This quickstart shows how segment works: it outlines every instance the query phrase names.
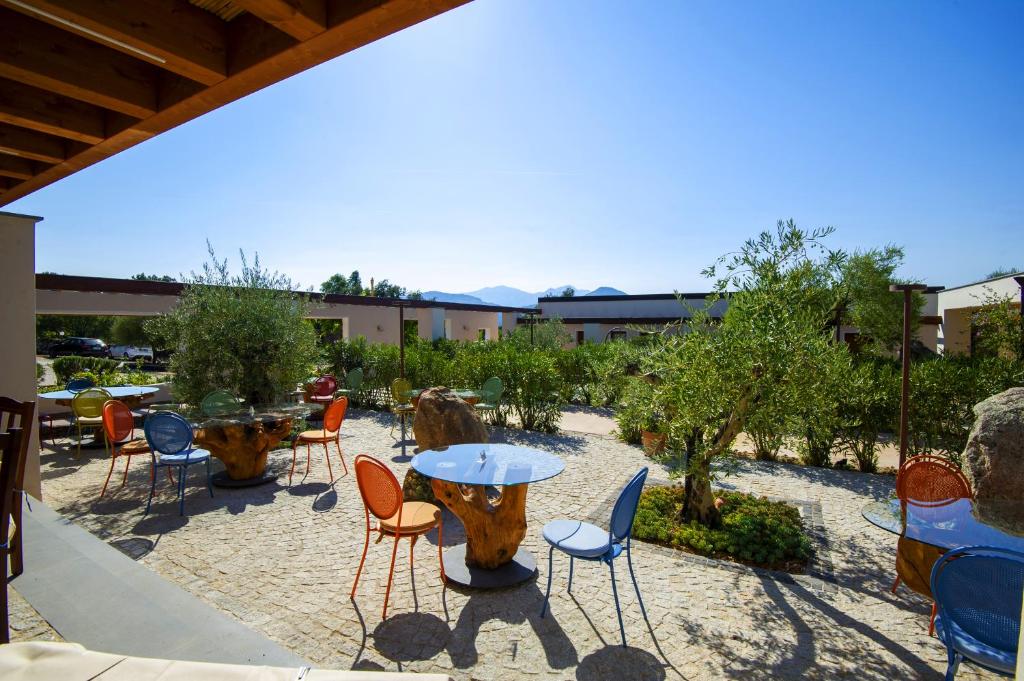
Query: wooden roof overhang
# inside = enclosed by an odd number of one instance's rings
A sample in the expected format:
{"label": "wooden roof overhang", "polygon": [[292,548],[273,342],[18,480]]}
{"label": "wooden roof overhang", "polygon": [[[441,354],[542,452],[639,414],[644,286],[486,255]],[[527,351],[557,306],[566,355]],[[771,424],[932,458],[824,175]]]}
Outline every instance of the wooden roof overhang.
{"label": "wooden roof overhang", "polygon": [[75,172],[217,108],[326,61],[463,4],[470,0],[0,0],[0,207]]}

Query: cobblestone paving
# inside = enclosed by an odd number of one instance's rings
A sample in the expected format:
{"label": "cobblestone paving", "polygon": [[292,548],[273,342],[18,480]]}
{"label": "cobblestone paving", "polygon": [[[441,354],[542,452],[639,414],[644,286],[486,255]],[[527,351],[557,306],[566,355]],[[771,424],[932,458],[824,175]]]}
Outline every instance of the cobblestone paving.
{"label": "cobblestone paving", "polygon": [[[803,580],[775,579],[765,572],[688,559],[661,547],[638,543],[634,558],[650,622],[646,624],[624,568],[617,575],[629,647],[621,648],[607,570],[599,564],[578,564],[571,596],[565,592],[568,565],[556,555],[551,615],[539,617],[548,568],[541,527],[552,518],[592,516],[638,468],[649,463],[639,448],[597,435],[564,434],[553,436],[495,429],[492,439],[537,446],[559,454],[568,464],[562,476],[530,486],[526,546],[540,562],[539,579],[511,589],[481,593],[441,587],[435,533],[415,545],[415,565],[409,569],[409,542],[401,542],[387,621],[379,619],[390,556],[388,540],[371,546],[355,603],[348,596],[363,543],[365,520],[353,474],[329,484],[322,451],[314,451],[309,475],[301,458],[291,487],[285,475],[278,483],[244,490],[218,490],[210,500],[195,469],[186,500],[187,518],[179,518],[169,483],[161,482],[152,514],[142,516],[148,487],[148,463],[137,459],[123,488],[116,473],[104,500],[96,500],[109,465],[101,450],[92,450],[78,463],[61,447],[43,452],[44,497],[52,507],[200,598],[322,667],[446,672],[458,679],[552,678],[600,679],[841,678],[875,679],[940,678],[946,662],[943,646],[927,634],[928,603],[910,592],[888,593],[894,570],[895,537],[863,521],[859,511],[866,502],[891,494],[892,477],[746,461],[721,486],[801,501],[818,510],[834,589],[815,589]],[[357,452],[387,460],[401,480],[410,460],[388,435],[389,417],[353,410],[343,427],[343,445],[349,465]],[[464,539],[457,519],[445,513],[445,546]],[[272,453],[272,466],[286,469],[291,462],[290,450]],[[655,466],[651,478],[667,479],[667,472]],[[960,678],[979,675],[967,664]]]}

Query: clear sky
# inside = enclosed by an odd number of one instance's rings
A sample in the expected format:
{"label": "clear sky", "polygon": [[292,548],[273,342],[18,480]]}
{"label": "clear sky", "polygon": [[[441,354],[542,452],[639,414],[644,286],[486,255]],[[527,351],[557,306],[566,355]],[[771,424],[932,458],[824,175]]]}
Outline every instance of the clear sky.
{"label": "clear sky", "polygon": [[587,289],[608,284],[631,293],[706,289],[699,270],[779,218],[794,218],[801,226],[835,225],[834,247],[863,248],[894,242],[908,251],[903,275],[950,286],[980,278],[998,266],[1024,266],[1024,1],[750,1],[477,0],[464,6],[250,96],[78,173],[3,209],[45,216],[39,227],[37,270],[101,276],[187,273],[205,260],[205,240],[236,262],[240,246],[307,287],[351,269],[413,288],[461,292],[503,283],[533,291],[568,283]]}

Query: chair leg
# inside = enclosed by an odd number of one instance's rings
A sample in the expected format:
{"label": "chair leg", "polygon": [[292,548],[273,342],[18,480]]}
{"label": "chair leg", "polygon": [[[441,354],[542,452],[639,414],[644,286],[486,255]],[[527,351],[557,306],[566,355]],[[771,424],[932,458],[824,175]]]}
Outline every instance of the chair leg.
{"label": "chair leg", "polygon": [[102,489],[99,498],[103,497],[113,471],[116,459],[112,457],[109,471]]}
{"label": "chair leg", "polygon": [[11,540],[10,559],[11,576],[15,577],[19,576],[23,573],[24,567],[22,537],[22,530],[23,524],[22,517],[23,505],[26,501],[24,492],[19,490],[15,490],[15,500],[11,515],[15,526],[15,531]]}
{"label": "chair leg", "polygon": [[570,556],[570,567],[568,585],[567,592],[571,594],[571,590],[573,578],[574,568],[574,556]]}
{"label": "chair leg", "polygon": [[346,463],[343,454],[343,452],[340,446],[340,437],[335,440],[336,447],[340,458],[343,465],[345,475],[347,476],[348,474],[347,464]]}
{"label": "chair leg", "polygon": [[891,593],[895,594],[899,585],[900,581],[900,577],[897,575],[890,590],[892,592]]}
{"label": "chair leg", "polygon": [[438,526],[438,552],[441,575],[443,584],[446,584],[446,577],[443,559],[443,510],[442,515],[439,519]]}
{"label": "chair leg", "polygon": [[410,570],[414,569],[413,568],[414,560],[414,554],[413,550],[416,543],[420,535],[412,535],[410,539],[410,545],[409,558]]}
{"label": "chair leg", "polygon": [[962,658],[960,654],[956,653],[950,648],[948,651],[948,664],[945,677],[945,681],[953,681]]}
{"label": "chair leg", "polygon": [[206,461],[207,483],[208,490],[211,498],[214,497],[212,488],[211,471],[211,461],[209,456]]}
{"label": "chair leg", "polygon": [[610,569],[613,597],[615,603],[622,641],[623,647],[627,647],[621,608],[617,594],[617,589],[614,570],[613,561],[609,559],[608,564]]}
{"label": "chair leg", "polygon": [[311,466],[310,449],[310,445],[307,441],[306,445],[307,449],[307,466],[305,471],[307,476],[309,475]]}
{"label": "chair leg", "polygon": [[[131,454],[126,455],[126,464],[121,486],[124,487],[126,483],[129,469],[129,466],[131,462]],[[112,456],[112,461],[114,460]],[[108,479],[109,481],[109,474]]]}
{"label": "chair leg", "polygon": [[629,548],[626,553],[627,557],[627,563],[632,581],[636,592],[643,616],[647,621],[648,617],[646,611],[638,585],[638,584],[632,564],[631,559],[631,548]]}
{"label": "chair leg", "polygon": [[554,545],[549,550],[549,563],[547,587],[541,613],[541,618],[544,618],[547,610],[552,582],[553,572],[553,557]]}
{"label": "chair leg", "polygon": [[187,471],[187,466],[182,466],[179,472],[179,515],[183,517],[184,513],[185,487]]}
{"label": "chair leg", "polygon": [[328,466],[330,482],[333,483],[334,481],[333,477],[333,473],[331,465],[328,445],[326,441],[323,444],[325,451],[325,458]]}
{"label": "chair leg", "polygon": [[153,473],[151,477],[151,490],[144,514],[148,514],[150,510],[152,500],[155,493],[155,485],[156,481],[155,466],[153,469]]}
{"label": "chair leg", "polygon": [[82,429],[80,423],[76,423],[77,429],[77,441],[76,458],[81,458],[81,449]]}
{"label": "chair leg", "polygon": [[929,636],[933,636],[935,632],[935,622],[937,614],[937,603],[933,602],[930,619],[929,630]]}
{"label": "chair leg", "polygon": [[388,601],[393,579],[394,569],[400,535],[396,533],[395,536],[395,541],[391,559],[388,582],[386,589],[385,597],[382,614],[382,620],[386,620],[386,614],[388,603]]}
{"label": "chair leg", "polygon": [[293,458],[291,468],[289,474],[289,486],[292,482],[292,479],[296,463],[296,455],[297,441],[293,440],[292,444],[292,448]]}
{"label": "chair leg", "polygon": [[370,538],[370,532],[369,525],[367,525],[364,547],[362,554],[350,595],[350,598],[354,600],[355,595],[362,568],[364,564],[368,549]]}

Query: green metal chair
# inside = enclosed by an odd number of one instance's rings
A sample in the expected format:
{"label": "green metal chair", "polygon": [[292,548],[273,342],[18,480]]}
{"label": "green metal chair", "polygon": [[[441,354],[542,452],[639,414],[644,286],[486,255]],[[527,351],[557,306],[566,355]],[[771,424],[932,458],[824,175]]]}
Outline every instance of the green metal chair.
{"label": "green metal chair", "polygon": [[500,401],[504,391],[503,383],[499,377],[491,377],[485,381],[480,390],[481,398],[479,402],[475,405],[475,409],[479,412],[494,414],[500,405]]}
{"label": "green metal chair", "polygon": [[[103,405],[113,397],[104,389],[92,387],[78,392],[72,400],[72,411],[74,415],[77,432],[77,446],[76,457],[80,457],[81,451],[82,431],[83,427],[103,428]],[[104,432],[104,449],[107,450],[107,439]]]}
{"label": "green metal chair", "polygon": [[361,387],[363,380],[363,372],[361,368],[356,368],[346,373],[345,379],[345,388],[340,389],[335,392],[336,397],[341,396],[348,397],[349,403],[353,403]]}
{"label": "green metal chair", "polygon": [[200,407],[203,414],[209,416],[220,416],[235,413],[241,408],[241,404],[240,400],[227,390],[220,389],[211,392],[202,399]]}
{"label": "green metal chair", "polygon": [[415,412],[415,408],[412,404],[409,394],[412,389],[412,386],[408,379],[401,378],[396,378],[391,385],[391,390],[393,401],[391,408],[394,418],[391,431],[392,438],[396,421],[401,420],[401,427],[402,441],[405,441],[406,416],[414,416]]}

